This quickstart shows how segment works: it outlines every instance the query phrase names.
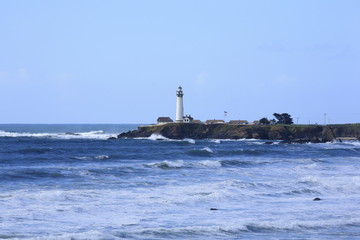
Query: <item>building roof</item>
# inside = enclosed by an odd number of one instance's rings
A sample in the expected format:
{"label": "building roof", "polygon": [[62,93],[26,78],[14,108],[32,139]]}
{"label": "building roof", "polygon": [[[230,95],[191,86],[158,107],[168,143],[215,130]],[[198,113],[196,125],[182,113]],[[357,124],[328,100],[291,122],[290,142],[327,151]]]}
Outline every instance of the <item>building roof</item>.
{"label": "building roof", "polygon": [[231,120],[230,119],[229,124],[248,124],[248,121],[246,120]]}
{"label": "building roof", "polygon": [[192,120],[192,123],[201,123],[201,121],[199,120]]}
{"label": "building roof", "polygon": [[173,120],[169,117],[158,117],[157,122],[173,122]]}
{"label": "building roof", "polygon": [[206,120],[206,122],[204,123],[209,124],[224,123],[224,120],[217,120],[213,119],[215,120]]}

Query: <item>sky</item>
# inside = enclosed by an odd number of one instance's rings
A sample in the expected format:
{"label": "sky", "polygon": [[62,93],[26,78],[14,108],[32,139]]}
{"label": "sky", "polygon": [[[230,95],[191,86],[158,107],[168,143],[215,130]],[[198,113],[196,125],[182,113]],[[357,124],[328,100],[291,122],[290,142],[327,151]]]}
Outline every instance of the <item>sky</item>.
{"label": "sky", "polygon": [[204,121],[208,119],[224,119],[224,111],[229,112],[225,120],[257,120],[263,117],[273,118],[273,113],[289,113],[296,123],[360,123],[360,109],[358,105],[360,82],[360,0],[306,0],[300,1],[234,0],[216,1],[206,0],[140,1],[43,0],[0,0],[0,123],[154,123],[159,116],[168,116],[175,119],[177,86],[182,86],[184,93],[184,113]]}

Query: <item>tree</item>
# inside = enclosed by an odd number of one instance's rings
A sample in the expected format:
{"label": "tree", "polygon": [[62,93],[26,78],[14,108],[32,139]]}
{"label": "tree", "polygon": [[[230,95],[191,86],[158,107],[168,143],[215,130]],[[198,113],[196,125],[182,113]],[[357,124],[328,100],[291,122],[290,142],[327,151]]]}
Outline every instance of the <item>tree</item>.
{"label": "tree", "polygon": [[265,125],[271,124],[270,123],[270,122],[267,118],[263,117],[265,118],[262,118],[259,120],[260,124]]}
{"label": "tree", "polygon": [[293,120],[290,114],[286,113],[278,114],[280,113],[275,113],[273,114],[274,116],[277,120],[276,124],[293,124]]}
{"label": "tree", "polygon": [[276,124],[283,124],[283,119],[282,115],[278,113],[274,113],[273,115],[277,120]]}

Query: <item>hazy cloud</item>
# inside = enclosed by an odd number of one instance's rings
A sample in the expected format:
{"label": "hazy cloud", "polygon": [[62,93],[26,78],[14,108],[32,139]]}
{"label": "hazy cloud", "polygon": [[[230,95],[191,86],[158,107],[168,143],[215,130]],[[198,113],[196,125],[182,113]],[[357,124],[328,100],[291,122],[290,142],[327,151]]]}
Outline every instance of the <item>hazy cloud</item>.
{"label": "hazy cloud", "polygon": [[329,44],[322,43],[324,44],[317,44],[309,45],[306,49],[306,50],[314,52],[327,53],[332,52],[330,53],[339,52],[350,52],[351,50],[350,46],[340,45],[342,46],[337,45]]}
{"label": "hazy cloud", "polygon": [[354,52],[351,46],[343,44],[339,45],[337,45],[321,43],[322,44],[316,44],[310,45],[305,48],[305,51],[311,52],[316,54],[323,55],[331,59],[332,58],[336,59],[341,58],[353,58],[354,56]]}
{"label": "hazy cloud", "polygon": [[3,85],[14,85],[21,84],[27,81],[29,76],[28,71],[26,68],[20,68],[14,71],[0,71],[0,84]]}

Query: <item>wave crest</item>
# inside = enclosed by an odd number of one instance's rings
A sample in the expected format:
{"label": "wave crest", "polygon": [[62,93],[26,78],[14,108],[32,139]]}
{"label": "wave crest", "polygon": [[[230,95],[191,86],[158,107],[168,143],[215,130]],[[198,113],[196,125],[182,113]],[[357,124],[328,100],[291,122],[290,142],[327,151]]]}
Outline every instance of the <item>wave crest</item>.
{"label": "wave crest", "polygon": [[188,151],[189,156],[190,155],[197,156],[202,156],[206,157],[211,156],[215,153],[214,152],[211,148],[207,147],[205,147],[201,149],[196,149]]}
{"label": "wave crest", "polygon": [[199,164],[206,167],[221,167],[222,165],[220,161],[204,160],[205,161],[200,161]]}
{"label": "wave crest", "polygon": [[94,139],[105,140],[109,138],[109,137],[113,137],[116,135],[106,134],[102,130],[85,132],[75,133],[70,132],[60,133],[41,133],[19,132],[9,132],[1,130],[0,131],[0,137],[19,138],[43,138],[64,139]]}
{"label": "wave crest", "polygon": [[159,168],[163,169],[180,168],[184,166],[185,165],[183,160],[173,161],[169,161],[165,160],[167,161],[157,162],[153,163],[145,164],[145,166]]}
{"label": "wave crest", "polygon": [[153,140],[159,140],[157,141],[162,140],[169,140],[169,139],[158,133],[152,133],[154,134],[150,134],[152,135],[146,139]]}

